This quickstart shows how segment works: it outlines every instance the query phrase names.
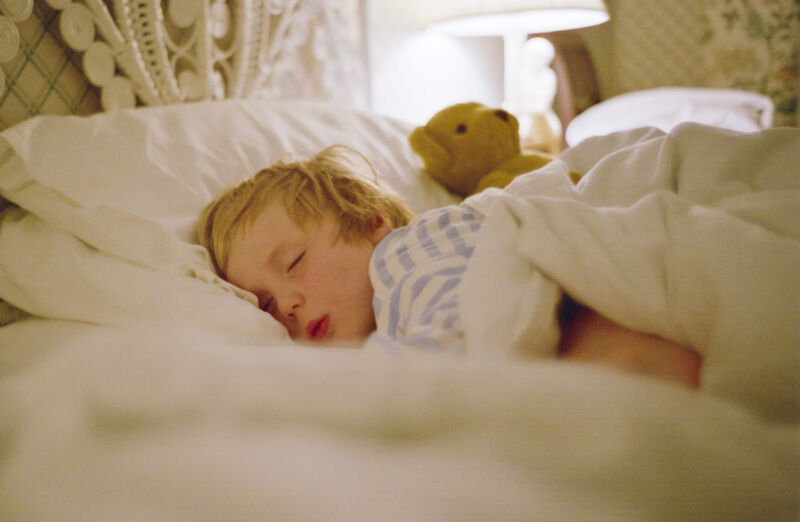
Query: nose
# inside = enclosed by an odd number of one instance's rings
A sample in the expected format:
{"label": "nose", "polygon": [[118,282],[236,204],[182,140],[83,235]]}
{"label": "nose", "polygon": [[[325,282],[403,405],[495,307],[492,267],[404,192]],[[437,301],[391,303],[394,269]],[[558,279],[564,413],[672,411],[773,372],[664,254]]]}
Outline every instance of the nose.
{"label": "nose", "polygon": [[281,325],[285,327],[292,339],[298,339],[302,337],[303,327],[298,316],[304,303],[304,300],[301,294],[297,292],[290,291],[274,295],[275,305],[271,314]]}
{"label": "nose", "polygon": [[286,285],[282,288],[276,290],[274,293],[276,317],[280,322],[287,326],[289,322],[297,321],[297,314],[305,302],[303,295],[298,289]]}
{"label": "nose", "polygon": [[278,298],[278,302],[277,302],[279,313],[283,316],[290,319],[296,319],[297,312],[303,303],[302,295],[295,291],[288,291],[282,297]]}

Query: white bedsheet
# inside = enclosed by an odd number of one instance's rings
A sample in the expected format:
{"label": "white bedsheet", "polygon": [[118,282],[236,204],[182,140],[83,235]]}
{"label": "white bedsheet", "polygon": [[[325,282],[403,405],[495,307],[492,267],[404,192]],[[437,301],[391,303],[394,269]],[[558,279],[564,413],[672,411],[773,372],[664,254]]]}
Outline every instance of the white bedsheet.
{"label": "white bedsheet", "polygon": [[[776,320],[787,321],[785,335],[767,329],[758,353],[750,353],[758,339],[744,335],[741,347],[725,345],[727,323],[711,322],[706,358],[719,360],[710,367],[735,369],[750,388],[738,395],[725,388],[696,392],[669,384],[548,359],[521,363],[503,357],[396,359],[388,355],[336,348],[303,348],[282,343],[273,326],[245,300],[167,256],[170,265],[148,266],[145,255],[130,261],[121,250],[103,252],[103,226],[77,240],[70,227],[92,222],[67,200],[51,197],[50,215],[74,215],[75,220],[54,224],[30,212],[0,226],[0,240],[13,247],[30,244],[44,252],[52,239],[62,252],[49,279],[45,264],[12,267],[13,255],[0,256],[20,278],[30,269],[37,281],[14,295],[60,313],[61,320],[28,318],[0,328],[0,519],[7,520],[610,520],[795,520],[800,512],[800,430],[785,386],[796,385],[797,315],[797,273],[786,275],[778,263],[764,276],[771,293],[779,275],[786,283],[770,296],[790,307]],[[763,207],[749,204],[751,191],[797,160],[798,131],[770,131],[761,138],[725,137],[686,127],[692,141],[633,133],[587,142],[564,160],[587,173],[578,196],[563,182],[560,164],[513,186],[507,207],[523,218],[527,212],[559,213],[570,208],[572,219],[593,231],[636,209],[640,193],[655,185],[681,189],[684,198],[772,237],[771,231],[797,247],[797,174],[782,177],[794,199],[774,198]],[[635,314],[619,295],[651,304],[649,285],[627,297],[625,283],[608,276],[605,266],[632,261],[620,251],[591,250],[592,257],[572,256],[550,265],[559,253],[521,242],[522,260],[558,280],[570,293],[630,326],[649,326],[669,337],[676,322],[679,335],[696,335],[687,319],[654,321],[657,309]],[[58,293],[65,276],[88,260],[94,263],[75,275],[76,299]],[[553,216],[533,235],[557,234],[574,225]],[[755,174],[724,181],[712,166],[716,163],[739,172],[756,167]],[[741,313],[724,316],[748,322],[760,308],[746,298]],[[680,173],[693,162],[703,165],[706,177],[694,181]],[[484,354],[505,349],[498,330],[494,339],[476,348]],[[643,157],[675,160],[654,169],[636,167]],[[711,295],[692,285],[690,291],[734,304],[720,288]],[[570,232],[570,245],[590,243],[594,235]],[[636,221],[651,233],[674,214],[663,213],[661,222]],[[602,283],[608,301],[581,291]],[[600,162],[604,151],[641,141]],[[743,373],[737,361],[746,354],[754,370]],[[743,283],[735,288],[748,296],[759,289]],[[722,241],[737,246],[747,237],[735,235]],[[171,251],[152,250],[146,258],[159,259]],[[773,207],[789,212],[776,224]],[[137,221],[126,216],[126,231],[135,231]],[[541,209],[515,204],[541,200]],[[763,407],[766,396],[775,398],[776,407]],[[193,263],[201,258],[190,248],[185,251]],[[576,262],[588,263],[594,270],[577,270]],[[593,208],[597,222],[581,217]],[[14,294],[12,277],[2,289]],[[624,182],[630,168],[640,175]],[[706,198],[707,188],[724,197]],[[726,139],[737,144],[724,154]],[[754,388],[759,379],[767,396]],[[794,338],[794,353],[784,350]]]}

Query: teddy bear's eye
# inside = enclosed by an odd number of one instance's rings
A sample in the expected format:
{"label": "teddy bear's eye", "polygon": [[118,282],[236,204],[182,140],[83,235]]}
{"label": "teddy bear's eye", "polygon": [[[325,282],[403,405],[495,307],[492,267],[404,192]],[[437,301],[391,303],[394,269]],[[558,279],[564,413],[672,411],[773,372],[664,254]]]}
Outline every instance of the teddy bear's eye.
{"label": "teddy bear's eye", "polygon": [[463,134],[467,132],[467,127],[466,125],[462,123],[457,126],[455,132],[458,134]]}

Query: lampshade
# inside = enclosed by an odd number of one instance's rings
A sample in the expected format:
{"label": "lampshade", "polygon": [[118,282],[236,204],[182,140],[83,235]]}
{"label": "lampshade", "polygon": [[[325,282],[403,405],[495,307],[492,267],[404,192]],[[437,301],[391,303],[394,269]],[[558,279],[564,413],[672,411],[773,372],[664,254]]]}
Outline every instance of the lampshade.
{"label": "lampshade", "polygon": [[591,26],[601,24],[609,19],[608,11],[602,0],[438,0],[424,4],[425,8],[419,12],[422,24],[437,32],[454,36],[494,36],[506,34],[510,32],[543,33]]}

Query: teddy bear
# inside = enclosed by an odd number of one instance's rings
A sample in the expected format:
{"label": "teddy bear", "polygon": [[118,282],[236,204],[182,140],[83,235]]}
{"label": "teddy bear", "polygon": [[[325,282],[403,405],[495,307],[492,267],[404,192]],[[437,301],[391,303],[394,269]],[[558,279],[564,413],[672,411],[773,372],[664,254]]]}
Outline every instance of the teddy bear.
{"label": "teddy bear", "polygon": [[[479,192],[488,187],[503,187],[518,175],[540,168],[551,161],[552,157],[544,154],[529,154],[521,152],[518,120],[505,110],[488,107],[478,102],[467,102],[449,106],[436,113],[425,125],[415,128],[409,136],[410,147],[423,159],[425,169],[430,175],[452,192],[463,197]],[[576,181],[572,172],[571,178]]]}

